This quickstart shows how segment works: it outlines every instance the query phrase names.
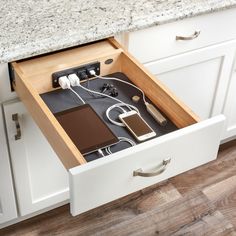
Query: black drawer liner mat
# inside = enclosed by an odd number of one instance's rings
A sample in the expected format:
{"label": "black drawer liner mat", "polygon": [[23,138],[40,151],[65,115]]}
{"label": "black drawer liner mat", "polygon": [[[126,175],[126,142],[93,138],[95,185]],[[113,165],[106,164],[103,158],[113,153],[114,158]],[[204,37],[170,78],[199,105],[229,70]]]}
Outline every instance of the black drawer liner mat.
{"label": "black drawer liner mat", "polygon": [[[165,134],[169,133],[178,129],[169,119],[165,127],[161,127],[147,111],[142,99],[142,95],[141,92],[134,88],[118,81],[111,80],[97,79],[89,80],[89,85],[86,81],[82,85],[86,87],[87,85],[91,89],[100,92],[102,87],[105,83],[113,84],[117,89],[119,94],[116,98],[117,98],[126,103],[136,106],[139,110],[142,116],[145,120],[153,129],[156,132],[157,136],[161,136]],[[85,102],[91,105],[97,113],[113,131],[118,137],[126,137],[133,140],[137,143],[135,139],[129,132],[125,127],[120,127],[113,124],[109,122],[105,114],[106,109],[117,102],[109,98],[102,98],[98,96],[95,98],[90,94],[86,91],[78,87],[74,87],[73,89],[78,92]],[[69,89],[65,90],[59,89],[54,91],[41,94],[41,97],[50,109],[52,113],[54,113],[75,107],[83,104]],[[131,146],[125,142],[120,143],[115,145],[111,148],[112,152],[116,152]],[[101,157],[97,152],[90,154],[85,156],[86,161],[92,161]],[[110,75],[107,77],[115,77],[130,82],[125,74],[119,72]],[[115,109],[110,113],[111,117],[115,119],[120,113]],[[140,96],[140,100],[138,103],[134,103],[131,98],[135,95]],[[151,101],[146,97],[147,102],[151,103]]]}

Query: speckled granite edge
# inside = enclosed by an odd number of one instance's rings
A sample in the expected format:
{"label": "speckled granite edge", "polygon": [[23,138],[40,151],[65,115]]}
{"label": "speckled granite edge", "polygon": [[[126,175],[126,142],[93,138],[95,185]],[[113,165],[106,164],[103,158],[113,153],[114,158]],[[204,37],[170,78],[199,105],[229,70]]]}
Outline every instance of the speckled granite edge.
{"label": "speckled granite edge", "polygon": [[[0,26],[0,64],[1,63],[9,62],[34,56],[67,48],[78,45],[98,40],[112,36],[122,32],[129,32],[146,28],[152,26],[159,25],[179,20],[186,18],[236,7],[236,0],[225,1],[207,0],[191,1],[187,0],[183,1],[153,1],[141,1],[140,5],[136,6],[124,4],[123,0],[120,0],[120,8],[117,15],[113,17],[112,11],[116,10],[116,7],[108,5],[94,8],[93,11],[89,9],[89,14],[84,12],[89,8],[81,8],[74,14],[66,16],[63,22],[57,19],[58,15],[54,15],[56,10],[54,5],[51,14],[48,10],[48,15],[44,12],[40,15],[36,17],[37,12],[27,16],[30,20],[24,30],[24,18],[20,17],[22,21],[14,25],[13,27],[19,26],[19,28],[11,28],[11,23]],[[47,25],[51,16],[52,26],[43,28],[43,24]],[[66,10],[71,11],[73,5]],[[99,0],[93,3],[99,5]],[[100,11],[105,11],[102,17]],[[57,2],[58,8],[61,8],[60,4]],[[186,7],[186,3],[191,4]],[[48,9],[52,5],[47,5]],[[72,29],[67,29],[73,25]],[[6,29],[7,25],[10,29]],[[1,29],[4,26],[5,30]],[[33,30],[38,27],[36,31]],[[32,6],[33,12],[34,7]]]}

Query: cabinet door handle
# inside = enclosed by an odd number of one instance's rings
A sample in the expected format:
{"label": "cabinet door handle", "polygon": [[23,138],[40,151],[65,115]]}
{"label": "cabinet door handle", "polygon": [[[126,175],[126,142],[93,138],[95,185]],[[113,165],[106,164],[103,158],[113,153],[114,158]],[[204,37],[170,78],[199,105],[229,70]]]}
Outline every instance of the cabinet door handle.
{"label": "cabinet door handle", "polygon": [[196,38],[200,35],[200,31],[195,31],[194,34],[193,34],[190,36],[176,36],[176,40],[192,40]]}
{"label": "cabinet door handle", "polygon": [[171,160],[171,158],[167,158],[169,159],[164,159],[161,164],[159,168],[156,171],[152,172],[143,172],[143,170],[141,168],[134,171],[133,172],[133,176],[139,176],[146,177],[150,177],[159,175],[165,171],[167,167]]}
{"label": "cabinet door handle", "polygon": [[15,123],[16,129],[15,140],[17,140],[21,139],[21,130],[20,126],[18,113],[16,113],[12,115],[12,119]]}

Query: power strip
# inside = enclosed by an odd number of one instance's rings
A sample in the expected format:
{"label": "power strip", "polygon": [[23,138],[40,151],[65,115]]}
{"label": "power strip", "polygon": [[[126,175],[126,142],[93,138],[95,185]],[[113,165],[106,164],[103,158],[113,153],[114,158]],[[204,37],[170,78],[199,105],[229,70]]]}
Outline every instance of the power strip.
{"label": "power strip", "polygon": [[55,88],[60,87],[58,79],[63,76],[68,76],[71,74],[75,74],[79,77],[81,81],[89,78],[94,77],[88,72],[92,70],[94,70],[98,76],[99,74],[100,76],[100,62],[92,62],[94,63],[85,64],[78,67],[75,67],[53,73],[52,76],[52,87]]}

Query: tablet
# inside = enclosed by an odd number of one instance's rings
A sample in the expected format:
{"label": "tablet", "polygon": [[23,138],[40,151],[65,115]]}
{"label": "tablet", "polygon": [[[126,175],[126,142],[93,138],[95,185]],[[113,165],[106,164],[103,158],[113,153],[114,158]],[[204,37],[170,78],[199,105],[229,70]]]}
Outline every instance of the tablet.
{"label": "tablet", "polygon": [[119,140],[115,134],[111,130],[88,103],[80,106],[60,112],[54,114],[57,119],[66,132],[78,149],[84,155],[97,151],[97,150],[114,144],[119,142]]}

